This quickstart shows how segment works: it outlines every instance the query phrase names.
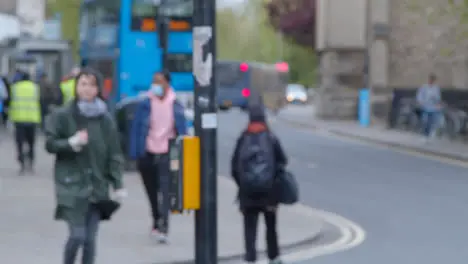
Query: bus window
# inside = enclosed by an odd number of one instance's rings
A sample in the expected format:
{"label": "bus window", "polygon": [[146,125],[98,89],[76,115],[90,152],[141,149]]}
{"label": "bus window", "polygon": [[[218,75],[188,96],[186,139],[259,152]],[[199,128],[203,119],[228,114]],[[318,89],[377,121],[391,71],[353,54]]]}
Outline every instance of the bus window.
{"label": "bus window", "polygon": [[245,77],[247,72],[243,72],[241,68],[242,63],[232,62],[218,62],[216,67],[216,71],[218,83],[220,87],[224,89],[231,88],[244,88],[249,85],[245,82]]}
{"label": "bus window", "polygon": [[169,53],[168,55],[167,53],[167,67],[170,72],[191,73],[193,64],[192,63],[192,54],[173,54]]}
{"label": "bus window", "polygon": [[95,37],[92,43],[96,46],[100,46],[109,47],[116,46],[117,42],[117,35],[118,29],[117,25],[107,24],[102,24],[95,27]]}
{"label": "bus window", "polygon": [[132,0],[131,17],[131,30],[136,31],[156,31],[156,23],[155,19],[158,13],[159,6],[152,0]]}
{"label": "bus window", "polygon": [[282,85],[286,86],[288,84],[289,80],[289,73],[287,72],[281,72],[277,73],[279,74],[279,80],[281,84]]}
{"label": "bus window", "polygon": [[164,7],[162,7],[162,12],[167,16],[173,18],[184,18],[191,17],[193,16],[194,6],[194,0],[166,0],[164,3]]}
{"label": "bus window", "polygon": [[92,2],[83,6],[81,10],[80,31],[80,40],[83,45],[87,47],[103,46],[108,47],[117,45],[117,33],[119,22],[118,9],[118,5],[112,3],[108,1],[103,1],[101,2]]}
{"label": "bus window", "polygon": [[80,43],[82,43],[87,39],[88,35],[88,31],[90,22],[89,20],[90,18],[88,10],[87,10],[84,8],[83,8],[80,14],[79,35]]}

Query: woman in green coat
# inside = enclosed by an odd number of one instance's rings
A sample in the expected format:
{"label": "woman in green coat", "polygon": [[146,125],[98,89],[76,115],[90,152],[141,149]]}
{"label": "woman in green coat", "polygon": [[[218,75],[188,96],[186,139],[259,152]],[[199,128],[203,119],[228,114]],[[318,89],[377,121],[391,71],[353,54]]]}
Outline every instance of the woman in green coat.
{"label": "woman in green coat", "polygon": [[74,264],[78,250],[82,247],[82,264],[93,264],[95,260],[96,236],[100,221],[109,218],[105,214],[102,205],[112,203],[110,199],[110,185],[115,192],[116,198],[121,199],[127,195],[122,182],[123,159],[119,144],[118,132],[103,100],[100,95],[100,84],[97,74],[90,70],[84,69],[76,78],[75,99],[55,111],[47,118],[46,125],[46,150],[56,156],[55,169],[55,189],[57,205],[55,215],[56,219],[67,221],[69,228],[69,237],[64,250],[64,264]]}

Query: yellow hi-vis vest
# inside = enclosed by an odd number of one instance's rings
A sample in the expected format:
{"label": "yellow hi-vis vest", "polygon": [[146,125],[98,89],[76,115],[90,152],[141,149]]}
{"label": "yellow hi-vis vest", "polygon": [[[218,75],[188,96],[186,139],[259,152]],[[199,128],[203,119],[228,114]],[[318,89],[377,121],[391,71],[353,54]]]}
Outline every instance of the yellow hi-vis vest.
{"label": "yellow hi-vis vest", "polygon": [[75,97],[75,79],[72,79],[64,81],[60,84],[60,88],[63,96],[63,104],[64,104],[74,99]]}
{"label": "yellow hi-vis vest", "polygon": [[36,84],[31,81],[21,81],[14,84],[11,89],[11,99],[9,109],[9,117],[12,122],[17,123],[41,123],[40,93],[39,88]]}

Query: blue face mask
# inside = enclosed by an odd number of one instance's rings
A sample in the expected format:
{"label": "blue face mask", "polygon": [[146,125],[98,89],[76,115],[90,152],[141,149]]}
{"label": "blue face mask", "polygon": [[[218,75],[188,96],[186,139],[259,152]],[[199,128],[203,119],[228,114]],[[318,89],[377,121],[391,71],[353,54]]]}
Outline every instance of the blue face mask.
{"label": "blue face mask", "polygon": [[164,91],[162,86],[158,84],[152,84],[151,89],[150,87],[150,91],[155,95],[158,96],[162,96],[164,95]]}

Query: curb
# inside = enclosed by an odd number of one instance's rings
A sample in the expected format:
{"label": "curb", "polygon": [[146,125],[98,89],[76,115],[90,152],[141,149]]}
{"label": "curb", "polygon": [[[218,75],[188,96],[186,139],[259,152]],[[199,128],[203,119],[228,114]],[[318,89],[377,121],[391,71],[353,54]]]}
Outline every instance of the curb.
{"label": "curb", "polygon": [[[306,237],[296,241],[283,244],[281,244],[281,241],[279,246],[283,256],[285,256],[296,251],[298,251],[304,248],[309,248],[320,241],[324,234],[324,222],[320,221],[310,233]],[[218,256],[217,263],[236,263],[243,258],[245,252],[244,251],[237,253]],[[193,264],[195,259],[191,259],[181,260],[176,260],[168,262],[164,262],[164,261],[152,263],[153,264]],[[218,181],[224,181],[229,184],[233,185],[234,183],[232,179],[228,177],[221,175],[217,176],[222,178]],[[266,257],[266,249],[264,250],[257,250],[259,260]],[[218,228],[227,228],[220,225],[218,225]],[[241,240],[239,243],[243,243]],[[300,203],[297,205],[301,205]]]}
{"label": "curb", "polygon": [[[313,245],[314,243],[318,242],[323,235],[322,228],[319,228],[316,233],[311,235],[309,238],[282,246],[280,244],[280,249],[286,256],[289,252],[293,252],[294,250]],[[218,263],[225,263],[223,262],[231,263],[234,261],[242,260],[244,256],[244,252],[225,256],[218,256]],[[194,258],[189,260],[185,260],[170,262],[157,262],[152,264],[194,264]],[[260,259],[266,256],[266,250],[262,250],[257,252],[259,260]]]}
{"label": "curb", "polygon": [[[320,241],[324,234],[324,225],[323,221],[319,221],[321,222],[314,226],[314,230],[309,230],[310,234],[299,240],[292,242],[281,244],[281,242],[279,246],[283,256],[299,251],[305,248],[309,248]],[[243,258],[245,252],[243,251],[238,253],[237,253],[218,256],[218,263],[236,263]],[[166,262],[163,261],[151,263],[154,264],[193,264],[195,259],[191,258],[193,259],[177,260]],[[228,177],[221,175],[217,176],[222,178],[217,181],[225,181],[229,185],[233,185],[234,183],[232,179]],[[266,249],[264,250],[257,250],[258,256],[260,260],[266,256]],[[241,240],[239,243],[243,243]]]}
{"label": "curb", "polygon": [[368,137],[359,135],[353,133],[349,133],[339,130],[331,128],[326,128],[316,124],[304,124],[304,123],[288,119],[283,117],[279,117],[278,119],[294,125],[314,130],[318,130],[320,129],[337,136],[350,138],[373,143],[376,144],[402,150],[416,152],[422,154],[443,158],[449,159],[462,162],[468,162],[468,156],[465,156],[458,154],[449,153],[438,151],[416,146],[410,146],[396,142],[391,142]]}
{"label": "curb", "polygon": [[468,158],[461,155],[443,152],[428,149],[420,147],[414,146],[410,146],[403,144],[395,142],[390,142],[382,140],[375,139],[363,136],[348,133],[341,131],[331,129],[327,131],[339,136],[357,139],[362,141],[366,141],[381,145],[384,145],[389,147],[396,148],[403,150],[416,152],[422,154],[434,156],[442,158],[447,158],[453,160],[464,162],[468,162]]}
{"label": "curb", "polygon": [[[311,234],[308,238],[281,246],[280,244],[280,250],[286,253],[283,255],[286,255],[292,251],[308,246],[310,246],[319,241],[323,236],[323,230],[322,225],[315,233]],[[225,256],[218,256],[218,263],[226,262],[230,263],[234,261],[242,259],[244,255],[244,252]],[[189,260],[185,260],[169,262],[156,262],[152,264],[194,264],[194,259]],[[264,256],[266,256],[266,250],[257,251],[260,260]]]}

